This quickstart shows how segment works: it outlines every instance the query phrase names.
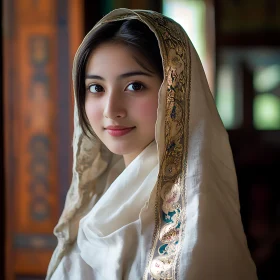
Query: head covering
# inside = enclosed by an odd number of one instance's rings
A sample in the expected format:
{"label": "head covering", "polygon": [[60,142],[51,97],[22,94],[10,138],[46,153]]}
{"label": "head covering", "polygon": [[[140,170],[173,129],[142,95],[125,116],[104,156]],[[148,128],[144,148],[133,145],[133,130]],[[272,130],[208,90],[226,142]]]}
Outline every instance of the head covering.
{"label": "head covering", "polygon": [[155,142],[150,144],[125,170],[122,158],[111,153],[100,141],[88,139],[83,133],[78,120],[77,108],[75,102],[75,123],[73,145],[74,156],[73,179],[67,197],[64,210],[54,232],[58,239],[58,245],[50,262],[47,279],[75,279],[168,279],[209,280],[252,280],[257,279],[255,266],[248,250],[240,216],[238,190],[235,170],[227,134],[220,119],[199,58],[187,35],[180,25],[168,18],[156,12],[140,10],[117,9],[102,18],[85,38],[77,52],[74,62],[73,74],[74,84],[76,78],[77,56],[94,32],[102,25],[108,22],[122,20],[137,19],[145,23],[157,37],[163,62],[164,80],[159,92]]}

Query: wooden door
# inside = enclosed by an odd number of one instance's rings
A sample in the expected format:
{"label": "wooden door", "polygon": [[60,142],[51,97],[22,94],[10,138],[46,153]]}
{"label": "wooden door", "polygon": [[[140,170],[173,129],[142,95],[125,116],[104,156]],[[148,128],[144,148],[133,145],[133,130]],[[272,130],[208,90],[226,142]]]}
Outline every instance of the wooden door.
{"label": "wooden door", "polygon": [[65,195],[70,183],[72,163],[72,152],[71,143],[73,127],[73,105],[71,77],[73,55],[82,38],[83,32],[83,18],[81,2],[77,0],[4,0],[3,42],[4,50],[4,116],[5,188],[6,196],[5,215],[6,221],[5,228],[6,232],[5,243],[5,279],[44,279],[48,264],[56,242],[52,232],[60,214],[64,203]]}

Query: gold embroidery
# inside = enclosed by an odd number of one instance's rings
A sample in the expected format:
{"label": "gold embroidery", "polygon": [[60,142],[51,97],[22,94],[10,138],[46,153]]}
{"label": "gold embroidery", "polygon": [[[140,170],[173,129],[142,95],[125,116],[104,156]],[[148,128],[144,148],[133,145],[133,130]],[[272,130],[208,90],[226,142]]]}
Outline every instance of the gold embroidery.
{"label": "gold embroidery", "polygon": [[160,167],[159,177],[157,187],[157,196],[155,204],[155,228],[153,238],[153,242],[144,276],[143,279],[176,279],[176,275],[179,265],[178,261],[182,246],[183,231],[185,227],[185,176],[187,160],[188,131],[189,127],[190,79],[190,53],[188,39],[180,26],[176,25],[173,21],[161,16],[160,14],[154,13],[150,19],[149,13],[139,12],[141,19],[148,24],[151,28],[155,30],[159,40],[164,66],[167,85],[166,99],[165,130],[166,147]]}

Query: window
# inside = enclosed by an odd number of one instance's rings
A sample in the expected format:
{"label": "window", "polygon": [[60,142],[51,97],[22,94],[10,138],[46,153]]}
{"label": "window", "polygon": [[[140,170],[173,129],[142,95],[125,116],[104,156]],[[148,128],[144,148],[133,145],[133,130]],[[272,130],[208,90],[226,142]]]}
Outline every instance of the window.
{"label": "window", "polygon": [[[206,4],[204,0],[163,0],[163,14],[171,18],[180,24],[184,28],[192,42],[194,46],[197,51],[202,63],[209,83],[211,88],[213,88],[213,81],[214,72],[213,70],[214,54],[207,49],[213,49],[214,41],[214,27],[209,34],[212,34],[211,40],[206,41],[206,29],[207,23]],[[211,29],[212,26],[207,26]],[[208,10],[211,11],[210,7]]]}

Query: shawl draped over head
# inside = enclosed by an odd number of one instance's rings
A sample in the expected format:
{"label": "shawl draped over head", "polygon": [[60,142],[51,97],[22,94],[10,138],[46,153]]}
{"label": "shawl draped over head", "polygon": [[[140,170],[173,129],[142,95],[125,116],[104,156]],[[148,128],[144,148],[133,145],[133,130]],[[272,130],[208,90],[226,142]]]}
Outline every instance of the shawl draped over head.
{"label": "shawl draped over head", "polygon": [[227,134],[218,114],[199,58],[187,35],[180,25],[168,18],[156,12],[140,10],[116,9],[100,20],[84,39],[75,57],[73,71],[74,85],[76,81],[77,56],[94,32],[105,23],[113,21],[135,19],[142,21],[153,31],[158,41],[164,70],[164,79],[159,91],[157,119],[155,130],[155,139],[125,170],[122,157],[113,154],[97,139],[89,139],[83,134],[78,118],[76,102],[75,109],[73,148],[74,159],[72,184],[68,192],[64,210],[54,232],[58,239],[58,244],[49,265],[47,279],[96,279],[100,280],[129,279],[246,280],[257,279],[255,266],[249,252],[241,220],[236,174]]}

